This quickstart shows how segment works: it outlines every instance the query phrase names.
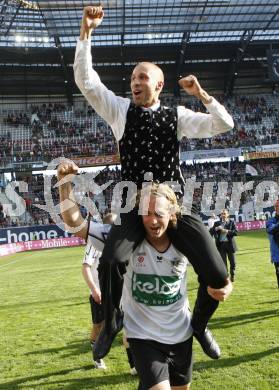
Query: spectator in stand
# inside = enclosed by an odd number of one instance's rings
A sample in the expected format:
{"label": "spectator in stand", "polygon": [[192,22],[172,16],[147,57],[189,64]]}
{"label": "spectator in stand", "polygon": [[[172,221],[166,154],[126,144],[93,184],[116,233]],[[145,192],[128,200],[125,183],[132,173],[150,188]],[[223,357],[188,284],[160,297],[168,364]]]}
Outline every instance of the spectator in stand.
{"label": "spectator in stand", "polygon": [[0,202],[0,226],[3,226],[1,227],[5,226],[6,217],[5,216],[3,208],[3,206]]}
{"label": "spectator in stand", "polygon": [[275,204],[275,216],[269,219],[266,223],[266,228],[268,235],[268,236],[270,243],[270,249],[271,261],[274,265],[277,279],[277,284],[279,289],[279,199],[278,199]]}
{"label": "spectator in stand", "polygon": [[[0,157],[9,157],[13,154],[14,161],[36,161],[39,157],[47,161],[65,154],[69,156],[83,156],[113,154],[117,153],[117,147],[110,130],[101,118],[97,117],[97,126],[92,116],[81,119],[77,112],[71,112],[71,117],[67,116],[68,112],[65,105],[57,103],[39,106],[30,106],[27,113],[17,112],[8,114],[4,121],[7,126],[7,136],[2,140],[2,149],[0,153]],[[262,98],[241,97],[226,103],[234,113],[236,128],[228,134],[219,135],[211,138],[199,139],[181,139],[181,151],[190,150],[216,148],[227,148],[241,146],[246,147],[264,144],[279,143],[279,116],[276,104],[267,106],[267,102]],[[32,150],[27,140],[11,140],[10,126],[17,127],[29,127],[33,137],[44,138],[40,143],[40,150]],[[182,103],[190,109],[205,112],[201,105],[191,101]],[[269,120],[267,126],[256,126],[258,113]],[[64,141],[55,142],[52,137],[64,137]],[[166,99],[166,101],[172,101],[172,107],[176,105],[174,100]],[[101,130],[96,138],[97,127]],[[250,126],[255,123],[255,128]]]}

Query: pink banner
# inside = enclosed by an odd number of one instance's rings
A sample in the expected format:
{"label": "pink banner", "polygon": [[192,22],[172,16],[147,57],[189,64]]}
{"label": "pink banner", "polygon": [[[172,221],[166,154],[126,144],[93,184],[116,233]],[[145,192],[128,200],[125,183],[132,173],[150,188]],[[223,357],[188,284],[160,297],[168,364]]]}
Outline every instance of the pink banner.
{"label": "pink banner", "polygon": [[[26,251],[47,249],[63,247],[68,247],[84,245],[85,241],[78,237],[70,236],[72,237],[54,239],[40,240],[13,243],[9,244],[0,245],[0,257],[20,252]],[[244,231],[253,230],[264,229],[266,225],[266,221],[245,221],[247,222],[236,223],[238,231]]]}
{"label": "pink banner", "polygon": [[66,247],[79,246],[85,244],[84,240],[78,237],[72,237],[62,238],[57,239],[39,240],[32,241],[20,242],[9,244],[0,245],[0,257],[8,255],[19,252],[35,250],[48,249],[62,247]]}
{"label": "pink banner", "polygon": [[82,157],[72,158],[72,159],[79,167],[86,166],[92,166],[111,165],[115,165],[120,163],[120,159],[119,155],[106,155],[104,156],[98,156]]}
{"label": "pink banner", "polygon": [[237,230],[240,231],[256,230],[263,229],[266,227],[266,221],[245,221],[247,222],[242,222],[236,223]]}

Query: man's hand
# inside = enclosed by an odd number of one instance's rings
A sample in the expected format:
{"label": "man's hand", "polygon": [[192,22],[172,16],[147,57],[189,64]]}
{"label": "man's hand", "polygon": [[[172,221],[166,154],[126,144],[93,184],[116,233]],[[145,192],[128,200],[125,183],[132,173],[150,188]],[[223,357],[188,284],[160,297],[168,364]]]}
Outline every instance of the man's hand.
{"label": "man's hand", "polygon": [[205,104],[211,103],[212,101],[212,97],[207,94],[205,90],[201,87],[197,79],[194,75],[190,75],[188,76],[183,78],[178,81],[180,87],[184,89],[186,93],[199,99]]}
{"label": "man's hand", "polygon": [[224,301],[228,298],[231,293],[233,289],[233,285],[229,278],[227,279],[226,280],[226,284],[223,288],[217,289],[212,288],[209,286],[207,287],[207,291],[210,296],[214,299],[218,301]]}
{"label": "man's hand", "polygon": [[104,12],[101,5],[99,6],[88,6],[84,8],[82,22],[81,24],[80,37],[81,40],[87,39],[91,36],[92,30],[98,27],[102,22],[104,16]]}
{"label": "man's hand", "polygon": [[64,161],[60,163],[57,169],[57,175],[58,181],[62,180],[63,179],[68,175],[76,175],[78,171],[79,168],[78,167],[74,162],[70,161]]}
{"label": "man's hand", "polygon": [[101,294],[100,290],[96,287],[95,288],[91,290],[91,293],[94,300],[97,304],[101,304]]}
{"label": "man's hand", "polygon": [[72,182],[74,175],[76,175],[78,171],[78,167],[72,160],[65,160],[60,163],[57,169],[57,175],[58,181],[57,185],[59,189],[59,195],[61,215],[64,222],[67,230],[84,239],[87,239],[87,236],[89,224],[88,221],[83,218],[80,211],[80,208],[75,198],[74,193],[72,186]]}

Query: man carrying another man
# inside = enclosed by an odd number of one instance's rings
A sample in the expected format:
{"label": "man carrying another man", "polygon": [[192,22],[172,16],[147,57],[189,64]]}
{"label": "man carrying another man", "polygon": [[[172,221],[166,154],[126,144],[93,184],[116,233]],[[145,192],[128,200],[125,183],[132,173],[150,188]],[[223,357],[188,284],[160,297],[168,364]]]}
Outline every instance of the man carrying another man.
{"label": "man carrying another man", "polygon": [[[163,71],[155,64],[148,62],[141,62],[134,68],[131,78],[131,86],[132,100],[117,96],[111,91],[107,89],[92,66],[90,38],[93,30],[101,24],[104,14],[101,6],[94,7],[85,7],[80,32],[80,38],[77,45],[74,65],[75,79],[78,87],[95,110],[111,127],[114,135],[119,144],[122,180],[134,182],[140,189],[147,172],[151,172],[154,181],[163,182],[170,181],[179,185],[181,189],[180,196],[183,196],[185,182],[180,171],[179,150],[179,143],[184,136],[190,138],[207,138],[227,131],[233,128],[233,120],[224,107],[220,104],[201,87],[196,77],[192,75],[181,79],[178,84],[189,94],[199,99],[210,113],[194,112],[182,106],[171,108],[162,106],[159,99],[164,83]],[[188,258],[199,276],[200,286],[192,320],[195,336],[208,356],[215,359],[220,357],[220,350],[207,326],[208,321],[218,306],[218,301],[207,294],[207,286],[217,289],[226,288],[230,283],[227,271],[219,254],[209,234],[198,217],[192,214],[179,217],[176,229],[169,232],[169,237],[175,248]],[[144,230],[141,218],[136,209],[129,213],[121,215],[121,226],[112,226],[100,260],[99,275],[102,297],[105,309],[105,324],[94,346],[95,358],[102,358],[107,354],[115,336],[122,326],[121,313],[119,306],[123,281],[121,274],[125,273],[125,260],[130,257],[133,250],[144,238]]]}
{"label": "man carrying another man", "polygon": [[[191,316],[188,305],[186,284],[187,258],[173,247],[168,236],[169,232],[176,227],[180,210],[175,194],[171,188],[165,184],[152,183],[139,192],[138,203],[143,199],[147,205],[146,214],[141,216],[144,229],[144,239],[135,249],[129,260],[124,278],[124,286],[122,300],[124,315],[124,329],[132,351],[140,381],[139,390],[189,390],[191,381],[193,360],[192,355],[192,341],[193,330],[191,326]],[[84,220],[73,195],[71,182],[63,179],[68,175],[75,175],[79,168],[72,162],[65,161],[59,165],[57,172],[59,181],[63,181],[59,188],[61,214],[67,228],[71,227],[75,229],[75,234],[87,240],[87,245],[93,244],[99,251],[103,250],[105,238],[111,226]],[[223,289],[215,290],[208,287],[208,292],[223,301],[229,296],[231,289],[229,284]]]}

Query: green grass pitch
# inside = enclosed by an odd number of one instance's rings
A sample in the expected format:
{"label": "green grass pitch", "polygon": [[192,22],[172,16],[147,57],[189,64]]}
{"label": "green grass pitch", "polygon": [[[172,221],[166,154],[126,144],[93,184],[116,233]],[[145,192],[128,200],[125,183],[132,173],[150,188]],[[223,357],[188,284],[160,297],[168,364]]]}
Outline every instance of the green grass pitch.
{"label": "green grass pitch", "polygon": [[[137,388],[137,378],[130,376],[126,355],[121,342],[121,336],[117,338],[109,355],[105,360],[108,367],[106,371],[92,369],[92,359],[88,337],[90,326],[90,309],[88,301],[88,290],[81,276],[82,247],[16,254],[0,259],[0,389],[58,389],[131,390]],[[268,240],[264,231],[243,233],[237,238],[239,249],[237,256],[237,275],[233,293],[230,299],[220,305],[209,325],[222,349],[222,358],[217,361],[210,360],[201,350],[198,344],[194,342],[195,361],[192,386],[193,390],[272,390],[279,389],[279,291],[276,285],[274,266],[270,263]],[[189,295],[192,306],[197,290],[196,275],[189,269]]]}

